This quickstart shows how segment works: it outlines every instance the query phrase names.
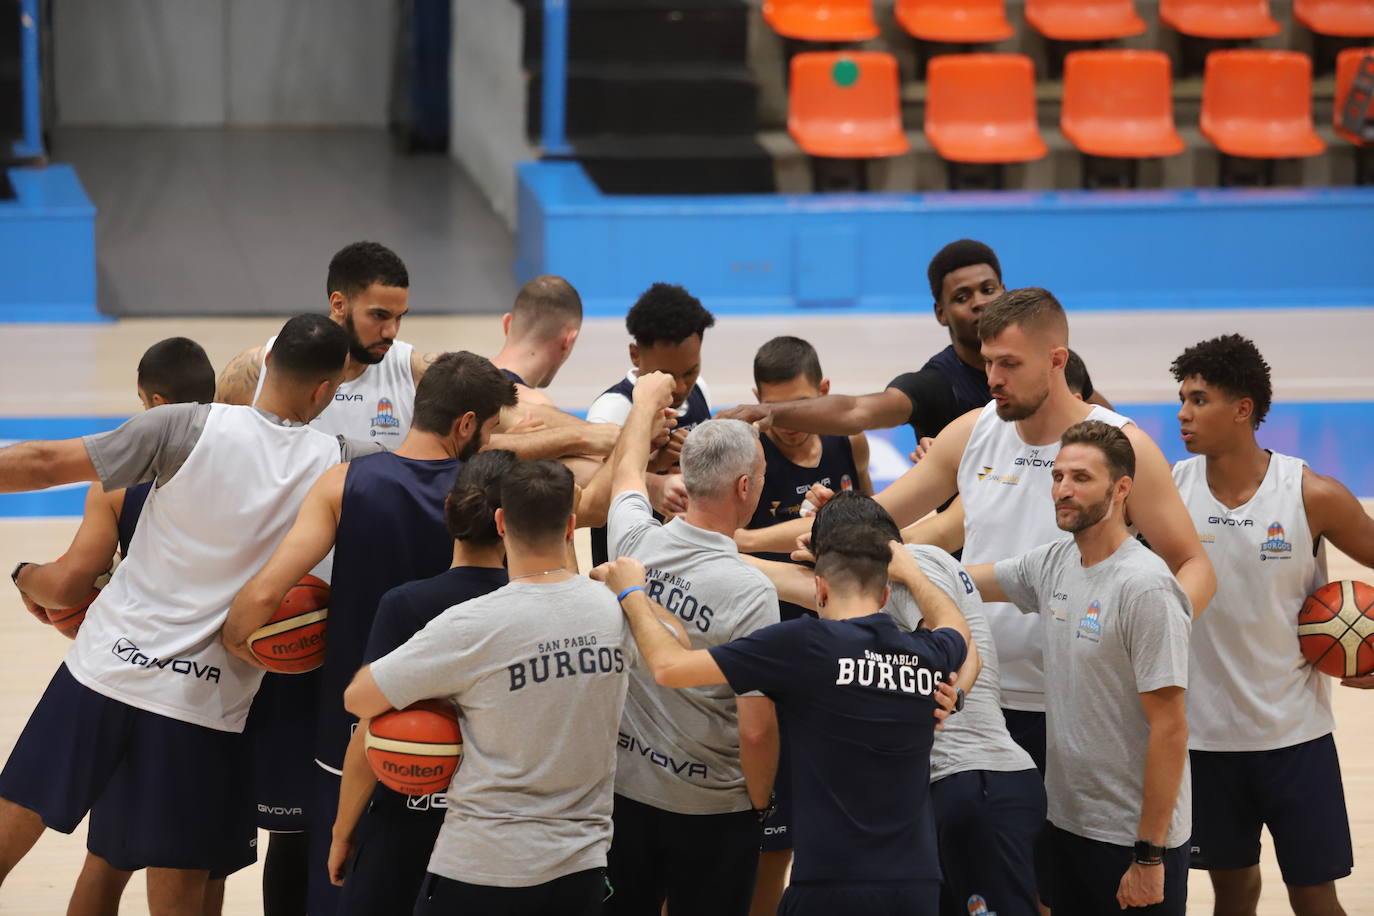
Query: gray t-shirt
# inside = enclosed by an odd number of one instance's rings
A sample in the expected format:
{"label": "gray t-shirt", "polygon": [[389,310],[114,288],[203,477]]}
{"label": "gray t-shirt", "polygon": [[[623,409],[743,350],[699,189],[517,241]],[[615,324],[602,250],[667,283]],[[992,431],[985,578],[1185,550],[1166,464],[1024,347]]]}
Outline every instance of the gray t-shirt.
{"label": "gray t-shirt", "polygon": [[[1110,557],[1086,569],[1073,537],[1066,537],[994,565],[998,583],[1022,612],[1039,614],[1044,635],[1048,740],[1046,784],[1049,820],[1069,833],[1125,847],[1136,842],[1143,795],[1149,728],[1138,694],[1173,686],[1187,688],[1191,602],[1162,559],[1131,537]],[[1191,796],[1187,763],[1165,844],[1175,848],[1190,839]]]}
{"label": "gray t-shirt", "polygon": [[[684,689],[661,687],[643,665],[633,669],[620,730],[616,793],[666,811],[687,814],[713,814],[749,810],[750,804],[740,762],[736,695],[726,684]],[[654,519],[647,496],[633,491],[620,494],[611,505],[608,522],[609,557],[632,556],[646,566],[648,595],[681,620],[695,649],[715,647],[779,621],[776,590],[766,576],[740,559],[733,539],[689,524],[680,518],[663,525]]]}
{"label": "gray t-shirt", "polygon": [[[202,434],[212,405],[196,403],[179,403],[155,407],[133,417],[112,431],[83,437],[83,441],[101,482],[107,490],[124,489],[151,479],[160,486],[172,478],[185,462]],[[340,460],[344,461],[383,450],[380,444],[350,440],[340,436]],[[252,407],[273,422],[288,426],[305,425],[282,420],[268,411]]]}
{"label": "gray t-shirt", "polygon": [[[907,545],[907,549],[933,584],[957,604],[967,623],[983,666],[974,686],[968,690],[963,710],[945,720],[944,728],[935,732],[930,761],[932,782],[966,771],[1014,772],[1034,768],[1035,764],[1029,754],[1010,737],[1002,710],[997,650],[982,608],[981,598],[969,576],[952,556],[936,547],[924,545]],[[922,620],[922,614],[909,589],[893,582],[888,604],[883,608],[902,628],[914,631]]]}
{"label": "gray t-shirt", "polygon": [[627,623],[613,595],[603,586],[581,576],[553,584],[514,583],[446,610],[402,646],[372,664],[372,674],[386,699],[399,709],[424,698],[451,698],[458,708],[465,755],[447,793],[448,810],[428,867],[431,872],[454,880],[486,886],[521,887],[544,883],[575,872],[604,866],[611,838],[616,736],[626,692],[628,672],[638,656]]}

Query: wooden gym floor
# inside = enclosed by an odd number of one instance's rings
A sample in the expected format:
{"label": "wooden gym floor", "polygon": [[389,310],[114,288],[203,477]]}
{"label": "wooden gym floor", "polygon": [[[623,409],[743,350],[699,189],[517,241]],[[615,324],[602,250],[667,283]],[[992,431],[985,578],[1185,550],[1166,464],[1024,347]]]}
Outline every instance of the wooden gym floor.
{"label": "wooden gym floor", "polygon": [[[1081,313],[1073,317],[1074,344],[1093,372],[1095,383],[1129,414],[1131,404],[1168,403],[1176,398],[1167,363],[1186,345],[1216,333],[1239,331],[1254,338],[1274,367],[1276,401],[1374,402],[1374,373],[1368,369],[1367,342],[1374,337],[1374,309],[1351,310],[1105,314]],[[102,325],[5,326],[6,358],[0,366],[0,418],[127,415],[137,410],[133,370],[144,347],[166,336],[187,335],[203,343],[217,368],[242,348],[260,343],[281,324],[279,319],[140,319]],[[754,349],[771,336],[789,332],[815,341],[836,392],[876,391],[899,372],[917,368],[946,342],[933,319],[921,316],[809,317],[790,320],[723,318],[707,337],[704,368],[719,406],[750,398],[750,366]],[[1366,728],[1374,696],[1339,687],[1334,690],[1346,794],[1355,843],[1356,873],[1338,884],[1345,908],[1350,914],[1374,913],[1374,874],[1367,863],[1374,848],[1374,736]],[[9,648],[0,671],[0,756],[7,754],[68,645],[58,633],[34,624],[11,589],[0,589],[0,641]],[[0,913],[40,916],[62,912],[83,855],[84,827],[71,837],[48,832],[0,890]],[[577,349],[550,392],[559,405],[580,410],[620,376],[627,362],[623,324],[599,319],[586,324]],[[401,337],[427,350],[466,349],[492,355],[500,345],[499,321],[493,317],[417,317],[406,320]],[[17,561],[54,559],[67,545],[77,520],[0,518],[0,567],[9,570]],[[260,913],[260,865],[230,878],[225,913]],[[1266,841],[1265,890],[1259,913],[1271,916],[1289,912],[1283,887]],[[1192,876],[1189,913],[1204,914],[1211,911],[1210,887],[1204,875]],[[142,880],[137,875],[126,893],[121,913],[147,912]],[[1370,579],[1372,573],[1333,553],[1331,577]],[[1369,510],[1374,492],[1362,492]]]}

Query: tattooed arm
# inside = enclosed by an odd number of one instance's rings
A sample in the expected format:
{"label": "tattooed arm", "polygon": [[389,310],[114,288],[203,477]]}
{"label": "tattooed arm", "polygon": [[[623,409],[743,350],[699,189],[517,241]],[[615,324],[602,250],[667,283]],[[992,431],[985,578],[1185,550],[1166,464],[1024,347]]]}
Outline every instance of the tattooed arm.
{"label": "tattooed arm", "polygon": [[417,350],[412,350],[410,361],[411,369],[414,381],[417,385],[427,370],[443,353],[422,353]]}
{"label": "tattooed arm", "polygon": [[264,347],[260,345],[241,352],[226,365],[217,382],[215,401],[219,403],[246,405],[252,404],[262,369],[264,353]]}

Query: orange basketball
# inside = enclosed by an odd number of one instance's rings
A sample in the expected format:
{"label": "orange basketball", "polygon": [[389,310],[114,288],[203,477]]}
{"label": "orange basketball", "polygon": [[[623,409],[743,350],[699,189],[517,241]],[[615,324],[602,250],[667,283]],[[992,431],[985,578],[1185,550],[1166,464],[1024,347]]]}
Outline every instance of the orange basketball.
{"label": "orange basketball", "polygon": [[1374,673],[1374,587],[1361,582],[1337,581],[1321,587],[1307,598],[1299,614],[1298,634],[1301,651],[1308,661],[1324,673],[1334,677],[1355,677]]}
{"label": "orange basketball", "polygon": [[386,713],[372,719],[365,737],[365,753],[375,775],[387,787],[402,794],[420,796],[445,791],[462,759],[462,736],[454,709],[447,701],[423,700],[404,709]]}
{"label": "orange basketball", "polygon": [[110,580],[117,561],[117,556],[102,574],[97,577],[89,594],[76,606],[62,609],[44,608],[47,618],[58,631],[70,639],[75,639],[78,631],[85,618],[87,610]]}
{"label": "orange basketball", "polygon": [[249,636],[248,645],[251,652],[269,670],[277,673],[296,674],[312,671],[323,663],[325,648],[325,636],[330,590],[328,585],[314,575],[307,575],[289,590],[276,611],[263,626]]}

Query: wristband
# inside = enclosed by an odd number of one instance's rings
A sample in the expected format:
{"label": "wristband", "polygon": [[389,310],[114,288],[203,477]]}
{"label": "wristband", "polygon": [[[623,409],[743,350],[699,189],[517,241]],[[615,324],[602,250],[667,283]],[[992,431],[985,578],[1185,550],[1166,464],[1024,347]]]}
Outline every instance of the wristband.
{"label": "wristband", "polygon": [[636,591],[646,592],[645,586],[640,585],[632,586],[624,590],[617,595],[617,601],[622,603],[627,596]]}

